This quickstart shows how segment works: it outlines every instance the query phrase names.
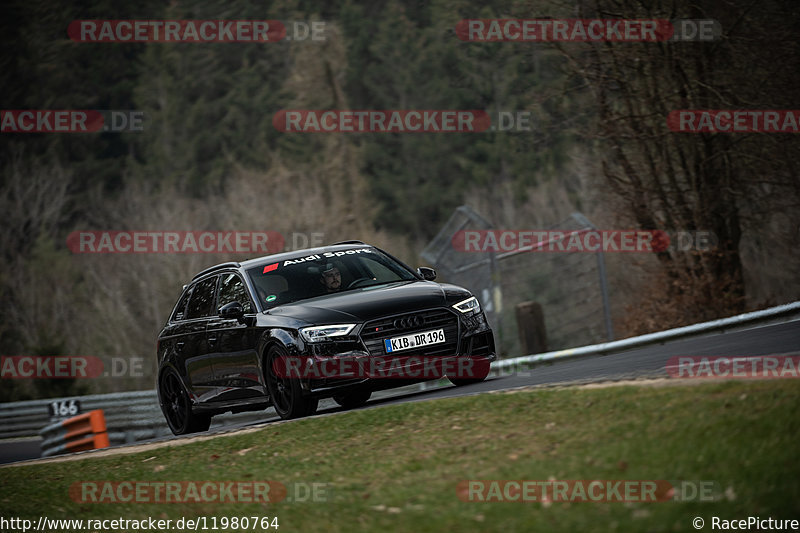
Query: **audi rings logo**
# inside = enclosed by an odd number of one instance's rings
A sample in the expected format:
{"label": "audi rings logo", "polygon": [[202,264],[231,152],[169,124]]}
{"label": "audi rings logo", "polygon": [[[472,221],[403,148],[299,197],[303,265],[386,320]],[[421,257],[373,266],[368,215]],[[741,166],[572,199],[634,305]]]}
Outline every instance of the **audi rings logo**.
{"label": "audi rings logo", "polygon": [[423,326],[425,322],[424,317],[416,315],[412,316],[408,316],[400,318],[394,320],[393,324],[395,328],[402,330],[407,329],[412,329],[419,328]]}

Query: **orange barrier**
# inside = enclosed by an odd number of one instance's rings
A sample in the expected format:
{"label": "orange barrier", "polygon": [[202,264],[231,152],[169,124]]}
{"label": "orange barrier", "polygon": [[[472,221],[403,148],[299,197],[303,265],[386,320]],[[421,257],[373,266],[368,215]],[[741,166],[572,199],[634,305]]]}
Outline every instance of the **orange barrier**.
{"label": "orange barrier", "polygon": [[42,445],[42,455],[47,456],[109,447],[110,445],[105,419],[103,411],[98,409],[53,424],[43,429],[40,433],[44,438]]}

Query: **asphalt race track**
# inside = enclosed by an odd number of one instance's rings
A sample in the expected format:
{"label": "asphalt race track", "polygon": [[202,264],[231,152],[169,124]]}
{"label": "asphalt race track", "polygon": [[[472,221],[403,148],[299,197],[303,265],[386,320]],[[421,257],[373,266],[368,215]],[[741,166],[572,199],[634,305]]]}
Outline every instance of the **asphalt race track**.
{"label": "asphalt race track", "polygon": [[[672,356],[754,356],[796,353],[800,348],[800,319],[787,322],[711,333],[694,337],[674,340],[667,343],[626,350],[600,356],[593,356],[540,365],[528,371],[491,377],[482,383],[463,387],[446,386],[419,392],[392,392],[368,403],[364,408],[373,408],[378,406],[459,396],[531,386],[578,382],[590,382],[650,377],[666,377],[665,367]],[[0,464],[39,457],[39,439],[19,439],[0,443]],[[209,433],[227,433],[242,427],[252,426],[239,424],[219,428]],[[270,410],[265,412],[265,419],[258,424],[278,420],[277,416]],[[337,407],[327,407],[317,412],[321,415],[330,414],[342,411]],[[153,440],[139,442],[131,446],[149,442],[171,440],[178,437],[165,437]]]}

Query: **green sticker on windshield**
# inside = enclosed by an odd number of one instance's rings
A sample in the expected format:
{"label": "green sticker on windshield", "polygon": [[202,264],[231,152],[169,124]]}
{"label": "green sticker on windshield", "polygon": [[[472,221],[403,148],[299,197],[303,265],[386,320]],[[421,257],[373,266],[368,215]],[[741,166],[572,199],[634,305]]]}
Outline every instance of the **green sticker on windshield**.
{"label": "green sticker on windshield", "polygon": [[272,302],[272,301],[276,300],[277,296],[275,295],[270,295],[266,297],[266,301],[268,302]]}

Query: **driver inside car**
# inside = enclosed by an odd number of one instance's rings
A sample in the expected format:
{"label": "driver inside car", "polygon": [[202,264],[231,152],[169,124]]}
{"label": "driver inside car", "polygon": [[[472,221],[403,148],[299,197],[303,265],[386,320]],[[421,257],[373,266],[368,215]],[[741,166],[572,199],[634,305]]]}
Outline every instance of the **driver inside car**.
{"label": "driver inside car", "polygon": [[325,286],[327,293],[338,292],[342,287],[342,281],[341,274],[338,268],[330,262],[323,269],[320,276],[320,282]]}

